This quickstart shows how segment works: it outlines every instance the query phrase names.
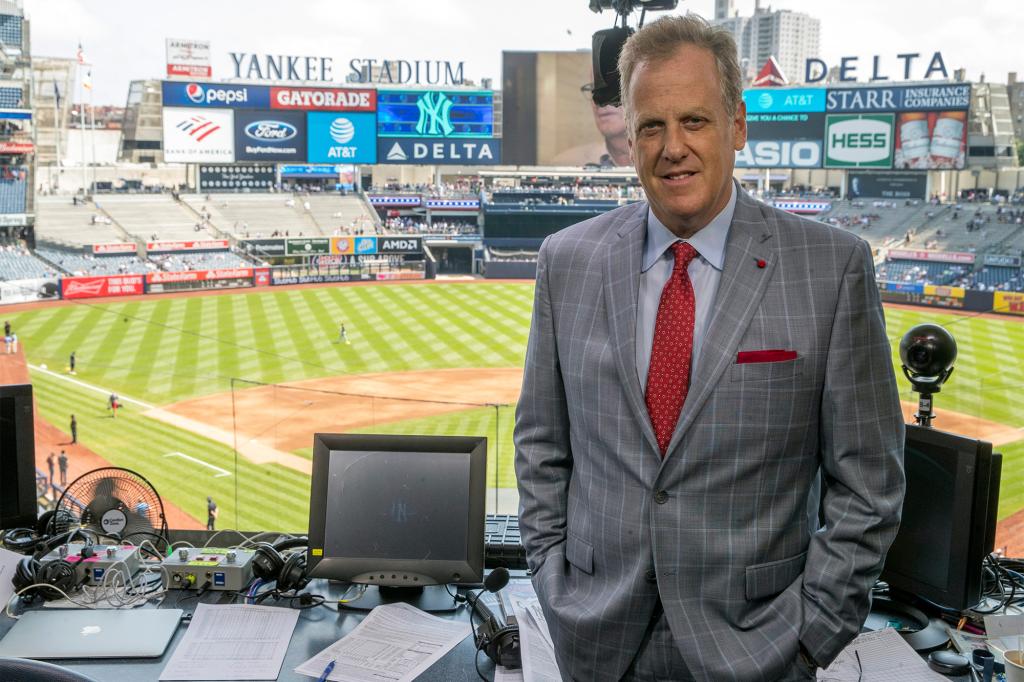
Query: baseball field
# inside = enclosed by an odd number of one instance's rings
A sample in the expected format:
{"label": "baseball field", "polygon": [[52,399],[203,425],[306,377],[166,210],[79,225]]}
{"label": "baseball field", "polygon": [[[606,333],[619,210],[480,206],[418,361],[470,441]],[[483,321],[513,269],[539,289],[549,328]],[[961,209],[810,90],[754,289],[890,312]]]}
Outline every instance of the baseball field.
{"label": "baseball field", "polygon": [[[80,445],[113,464],[135,469],[148,478],[166,500],[203,522],[207,495],[220,506],[218,527],[295,530],[306,528],[311,438],[316,431],[479,435],[489,437],[489,485],[514,489],[512,428],[532,305],[533,283],[459,283],[318,287],[49,305],[7,314],[25,347],[41,416],[66,433],[71,413],[77,415]],[[1010,317],[952,315],[929,309],[887,308],[888,329],[894,348],[905,330],[923,321],[945,325],[959,341],[959,361],[950,382],[937,397],[936,427],[990,438],[1005,455],[999,513],[1002,520],[1024,508],[1024,419],[1017,398],[1024,385],[1024,324]],[[119,393],[123,407],[113,416],[106,403],[110,392]],[[901,397],[910,404],[916,399],[900,376]],[[77,355],[74,375],[68,368],[70,353]]]}

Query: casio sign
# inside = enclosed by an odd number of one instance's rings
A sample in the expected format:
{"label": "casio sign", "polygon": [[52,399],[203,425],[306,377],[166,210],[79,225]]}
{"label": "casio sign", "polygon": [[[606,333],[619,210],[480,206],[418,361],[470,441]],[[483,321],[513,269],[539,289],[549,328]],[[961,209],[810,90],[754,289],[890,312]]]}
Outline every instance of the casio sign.
{"label": "casio sign", "polygon": [[749,141],[742,150],[738,151],[736,155],[736,165],[743,167],[785,167],[808,168],[819,167],[821,159],[821,147],[818,141]]}
{"label": "casio sign", "polygon": [[231,105],[237,103],[246,103],[248,99],[248,91],[244,88],[231,88],[220,86],[216,87],[204,86],[197,83],[191,83],[186,86],[186,95],[188,99],[197,104],[220,104]]}
{"label": "casio sign", "polygon": [[262,141],[286,141],[296,136],[297,132],[296,127],[283,121],[267,120],[262,120],[250,123],[245,128],[245,135],[252,139]]}

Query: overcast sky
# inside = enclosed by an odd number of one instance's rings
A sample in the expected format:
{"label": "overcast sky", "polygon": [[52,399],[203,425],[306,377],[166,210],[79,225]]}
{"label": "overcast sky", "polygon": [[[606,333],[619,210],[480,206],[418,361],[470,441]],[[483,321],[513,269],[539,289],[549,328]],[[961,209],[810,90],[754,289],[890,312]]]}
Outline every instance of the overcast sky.
{"label": "overcast sky", "polygon": [[[477,82],[488,76],[500,84],[501,50],[572,50],[589,48],[592,32],[612,25],[612,13],[594,14],[588,10],[589,0],[316,0],[227,2],[223,0],[177,0],[173,4],[133,0],[24,0],[25,13],[31,20],[32,53],[37,55],[73,57],[80,41],[92,68],[94,103],[124,105],[129,80],[162,77],[165,72],[165,37],[210,40],[215,79],[234,75],[228,52],[265,53],[333,58],[335,80],[343,81],[350,59],[435,59],[465,62],[464,76]],[[1004,82],[1008,71],[1020,71],[1024,77],[1024,54],[1019,37],[1024,34],[1024,14],[1017,3],[1003,0],[933,0],[927,3],[886,0],[782,0],[770,4],[774,7],[806,12],[821,19],[821,57],[831,66],[842,56],[858,56],[861,79],[869,77],[872,55],[880,55],[883,73],[894,76],[902,64],[896,54],[917,51],[923,55],[914,68],[918,79],[933,52],[941,51],[948,70],[964,67],[971,80],[984,73],[989,80]],[[677,11],[713,16],[714,0],[681,0]],[[751,15],[755,0],[734,0],[741,15]]]}

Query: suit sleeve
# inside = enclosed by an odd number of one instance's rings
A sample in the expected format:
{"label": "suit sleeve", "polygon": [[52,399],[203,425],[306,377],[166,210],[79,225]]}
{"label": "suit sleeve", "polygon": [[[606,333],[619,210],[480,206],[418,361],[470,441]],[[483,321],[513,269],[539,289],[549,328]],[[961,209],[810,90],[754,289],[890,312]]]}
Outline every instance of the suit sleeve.
{"label": "suit sleeve", "polygon": [[530,567],[535,575],[552,552],[563,552],[566,530],[568,487],[572,472],[572,460],[569,442],[569,424],[565,394],[558,355],[550,293],[549,261],[551,249],[547,239],[539,252],[533,314],[525,362],[522,390],[517,407],[514,436],[515,448],[515,466],[520,496],[520,531]]}
{"label": "suit sleeve", "polygon": [[897,532],[905,488],[903,465],[904,427],[881,304],[875,282],[869,245],[860,241],[849,260],[840,285],[827,356],[820,419],[821,469],[827,490],[822,503],[825,526],[811,537],[803,582],[804,618],[800,640],[819,665],[827,666],[859,631],[869,608],[868,594],[883,567],[884,557]]}

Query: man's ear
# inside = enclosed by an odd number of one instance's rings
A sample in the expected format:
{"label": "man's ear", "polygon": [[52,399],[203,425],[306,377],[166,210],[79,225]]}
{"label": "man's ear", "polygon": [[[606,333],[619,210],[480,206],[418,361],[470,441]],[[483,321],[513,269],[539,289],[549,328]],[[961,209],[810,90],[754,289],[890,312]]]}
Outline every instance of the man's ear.
{"label": "man's ear", "polygon": [[747,137],[746,110],[745,102],[741,100],[738,104],[736,113],[734,117],[734,149],[738,151],[743,149],[746,143]]}

